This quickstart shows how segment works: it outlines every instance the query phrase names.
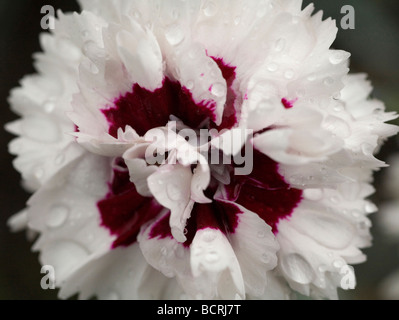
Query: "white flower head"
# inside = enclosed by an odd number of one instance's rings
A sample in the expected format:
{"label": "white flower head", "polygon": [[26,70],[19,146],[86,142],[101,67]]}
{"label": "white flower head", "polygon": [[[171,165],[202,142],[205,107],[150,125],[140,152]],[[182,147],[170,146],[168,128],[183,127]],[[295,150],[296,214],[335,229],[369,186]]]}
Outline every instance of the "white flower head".
{"label": "white flower head", "polygon": [[24,212],[9,221],[15,230],[27,227],[41,234],[33,247],[40,252],[41,264],[54,266],[62,299],[79,292],[80,298],[167,299],[278,299],[289,298],[294,291],[313,297],[334,298],[342,279],[342,267],[366,260],[360,249],[370,245],[369,222],[367,216],[376,209],[366,198],[373,193],[372,172],[385,165],[373,156],[383,140],[397,132],[396,127],[385,123],[397,115],[385,112],[381,102],[367,99],[372,88],[363,75],[348,75],[348,52],[330,49],[337,32],[334,20],[323,20],[320,12],[312,16],[313,4],[301,10],[302,1],[178,0],[81,0],[82,14],[59,14],[53,32],[41,36],[43,53],[36,57],[38,74],[23,79],[21,87],[11,93],[10,104],[22,118],[6,127],[19,137],[10,144],[10,151],[18,156],[15,163],[29,189],[35,192]]}

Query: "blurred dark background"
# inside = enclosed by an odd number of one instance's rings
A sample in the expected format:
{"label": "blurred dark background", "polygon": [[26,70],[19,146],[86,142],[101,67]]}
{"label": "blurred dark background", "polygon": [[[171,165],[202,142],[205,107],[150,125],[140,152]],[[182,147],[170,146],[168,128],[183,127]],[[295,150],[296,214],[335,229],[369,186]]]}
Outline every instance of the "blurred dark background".
{"label": "blurred dark background", "polygon": [[[340,30],[334,47],[352,52],[351,65],[352,72],[367,72],[375,87],[373,95],[385,102],[388,110],[399,110],[399,0],[304,0],[304,5],[313,2],[317,10],[324,10],[324,18],[331,17],[335,19]],[[0,300],[57,299],[57,291],[43,291],[40,286],[41,277],[37,254],[31,252],[31,243],[27,241],[25,233],[12,234],[8,229],[6,223],[11,215],[23,209],[29,196],[20,186],[20,177],[12,165],[13,157],[9,155],[7,145],[13,137],[2,129],[0,136],[1,153],[0,214]],[[19,81],[23,76],[34,72],[32,54],[40,50],[38,39],[38,34],[43,31],[40,26],[42,5],[51,5],[64,11],[75,11],[79,9],[74,0],[19,0],[15,1],[0,1],[0,122],[1,126],[18,118],[10,111],[7,100],[10,89],[17,86]],[[341,293],[341,299],[383,299],[377,287],[387,274],[399,267],[399,245],[387,240],[375,222],[372,231],[374,239],[374,247],[364,250],[368,257],[368,262],[355,267],[358,284],[356,290]],[[340,8],[345,5],[352,5],[355,9],[355,30],[344,30],[339,27],[343,15]],[[379,158],[386,159],[395,150],[399,150],[396,140],[391,138],[381,151]],[[376,173],[377,192],[372,199],[378,204],[384,197],[381,191],[381,173]],[[376,219],[378,213],[371,218]]]}

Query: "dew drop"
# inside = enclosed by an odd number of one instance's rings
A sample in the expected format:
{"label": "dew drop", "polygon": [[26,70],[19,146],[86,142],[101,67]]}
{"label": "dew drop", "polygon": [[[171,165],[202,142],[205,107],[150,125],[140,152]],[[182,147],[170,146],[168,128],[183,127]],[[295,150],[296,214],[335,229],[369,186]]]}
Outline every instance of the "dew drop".
{"label": "dew drop", "polygon": [[338,269],[342,268],[345,264],[344,261],[338,259],[333,262],[333,267]]}
{"label": "dew drop", "polygon": [[212,1],[208,1],[205,6],[203,10],[205,16],[210,17],[214,16],[217,12],[218,9],[217,8],[216,4]]}
{"label": "dew drop", "polygon": [[43,108],[46,113],[52,113],[55,109],[56,106],[55,105],[54,101],[51,101],[49,100],[45,102],[44,101]]}
{"label": "dew drop", "polygon": [[265,238],[266,234],[264,231],[258,231],[257,234],[258,238]]}
{"label": "dew drop", "polygon": [[313,74],[309,74],[307,77],[307,80],[311,82],[315,81],[316,79],[316,75],[312,73]]}
{"label": "dew drop", "polygon": [[168,252],[168,251],[166,247],[162,247],[160,251],[162,256],[167,256]]}
{"label": "dew drop", "polygon": [[53,228],[57,228],[63,225],[67,219],[70,211],[68,207],[64,205],[54,205],[50,210],[47,217],[46,224],[48,227]]}
{"label": "dew drop", "polygon": [[226,86],[224,84],[220,83],[217,83],[212,86],[211,91],[212,94],[217,97],[222,97],[226,95],[227,91]]}
{"label": "dew drop", "polygon": [[303,191],[303,194],[306,199],[313,201],[318,201],[322,199],[323,197],[323,190],[321,189],[307,189]]}
{"label": "dew drop", "polygon": [[167,40],[172,46],[176,46],[179,44],[184,40],[185,36],[184,31],[177,25],[174,25],[170,26],[166,29],[165,36]]}
{"label": "dew drop", "polygon": [[195,85],[193,81],[191,80],[187,82],[186,87],[189,91],[190,90],[194,89]]}
{"label": "dew drop", "polygon": [[240,16],[236,16],[234,20],[234,24],[237,25],[239,25],[241,21],[241,17]]}
{"label": "dew drop", "polygon": [[278,69],[278,65],[275,63],[269,63],[267,67],[268,71],[272,72],[276,72]]}
{"label": "dew drop", "polygon": [[286,79],[292,79],[294,76],[294,71],[292,70],[287,70],[284,75]]}

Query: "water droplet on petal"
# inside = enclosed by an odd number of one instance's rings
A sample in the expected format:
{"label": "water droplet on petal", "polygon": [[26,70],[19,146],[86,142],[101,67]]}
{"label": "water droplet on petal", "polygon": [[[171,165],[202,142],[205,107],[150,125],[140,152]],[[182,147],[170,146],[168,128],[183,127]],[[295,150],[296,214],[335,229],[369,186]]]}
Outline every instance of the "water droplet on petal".
{"label": "water droplet on petal", "polygon": [[333,267],[338,269],[342,268],[345,264],[346,263],[342,260],[338,259],[334,261],[333,262]]}
{"label": "water droplet on petal", "polygon": [[205,16],[210,17],[214,16],[217,13],[218,9],[216,5],[213,1],[208,1],[205,6],[203,10]]}
{"label": "water droplet on petal", "polygon": [[321,189],[307,189],[303,191],[303,194],[306,199],[313,201],[318,201],[322,199],[323,197],[323,190]]}
{"label": "water droplet on petal", "polygon": [[241,17],[240,16],[236,16],[234,20],[234,24],[236,25],[240,24],[241,20]]}
{"label": "water droplet on petal", "polygon": [[70,211],[68,207],[64,205],[54,205],[50,210],[47,217],[46,224],[48,227],[53,228],[57,228],[63,225],[67,219]]}
{"label": "water droplet on petal", "polygon": [[268,71],[273,72],[277,71],[278,69],[278,65],[275,63],[269,63],[267,67]]}
{"label": "water droplet on petal", "polygon": [[55,105],[54,101],[47,100],[49,101],[45,101],[43,105],[43,108],[46,113],[52,113],[55,109],[56,106]]}
{"label": "water droplet on petal", "polygon": [[195,86],[193,81],[191,80],[187,82],[186,87],[188,90],[192,90],[194,87]]}
{"label": "water droplet on petal", "polygon": [[166,256],[168,253],[168,249],[166,247],[162,247],[160,251],[162,255],[162,256]]}
{"label": "water droplet on petal", "polygon": [[266,235],[267,234],[263,231],[259,231],[258,230],[257,235],[259,238],[264,238]]}
{"label": "water droplet on petal", "polygon": [[176,46],[182,42],[184,40],[185,36],[184,32],[179,25],[173,25],[171,26],[170,26],[166,29],[165,36],[167,40],[172,46]]}
{"label": "water droplet on petal", "polygon": [[287,70],[284,75],[286,79],[292,79],[294,76],[294,71],[292,70]]}
{"label": "water droplet on petal", "polygon": [[224,84],[220,83],[217,83],[213,85],[211,89],[211,93],[217,97],[222,97],[226,95],[227,91],[226,86]]}

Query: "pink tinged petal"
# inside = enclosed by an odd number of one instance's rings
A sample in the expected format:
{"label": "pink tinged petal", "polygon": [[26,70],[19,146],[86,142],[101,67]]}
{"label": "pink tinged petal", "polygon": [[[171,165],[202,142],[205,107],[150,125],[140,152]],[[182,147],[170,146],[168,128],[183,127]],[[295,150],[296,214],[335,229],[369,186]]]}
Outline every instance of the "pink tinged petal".
{"label": "pink tinged petal", "polygon": [[191,195],[192,172],[190,167],[185,167],[181,165],[167,165],[162,167],[148,178],[148,187],[159,203],[171,211],[170,224],[172,235],[180,242],[185,242],[187,238],[185,237],[184,232],[187,220],[190,216],[193,203],[190,197]]}
{"label": "pink tinged petal", "polygon": [[207,281],[207,285],[214,288],[220,298],[225,299],[230,299],[245,298],[245,289],[244,280],[242,276],[240,265],[234,251],[225,235],[219,230],[207,228],[197,231],[190,248],[191,256],[191,267],[194,277],[201,277],[203,281]]}
{"label": "pink tinged petal", "polygon": [[120,57],[130,76],[131,80],[137,83],[142,87],[152,91],[162,86],[163,75],[162,54],[156,39],[154,35],[149,31],[144,31],[141,26],[132,20],[130,20],[130,32],[124,30],[119,32],[116,37],[117,49]]}

